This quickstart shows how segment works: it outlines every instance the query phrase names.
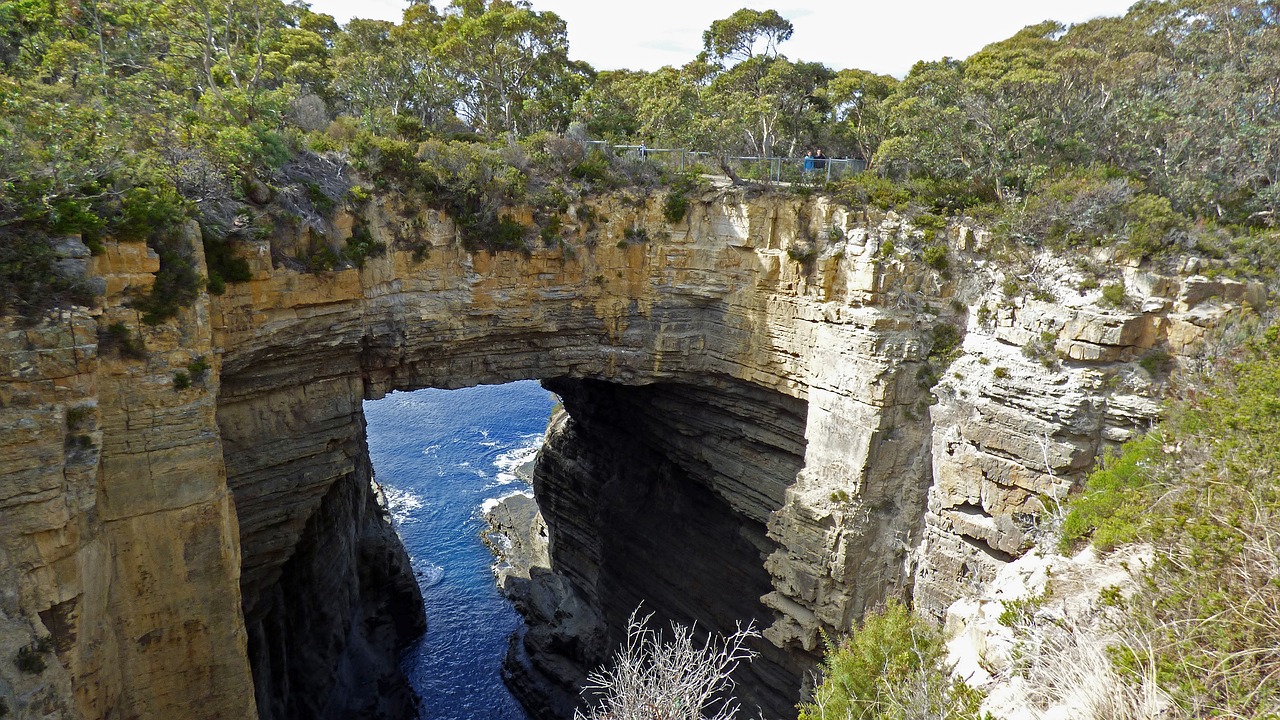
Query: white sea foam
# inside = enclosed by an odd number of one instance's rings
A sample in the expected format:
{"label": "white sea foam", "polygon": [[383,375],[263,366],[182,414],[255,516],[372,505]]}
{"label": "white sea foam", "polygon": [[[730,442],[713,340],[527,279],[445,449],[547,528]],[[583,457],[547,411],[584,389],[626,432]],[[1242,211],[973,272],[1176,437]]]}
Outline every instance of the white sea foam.
{"label": "white sea foam", "polygon": [[421,454],[424,456],[430,456],[436,453],[442,445],[437,444],[433,444],[428,446],[422,450]]}
{"label": "white sea foam", "polygon": [[445,572],[444,568],[428,561],[419,559],[420,560],[414,560],[412,564],[415,577],[421,589],[425,589],[433,586],[437,584],[443,579]]}
{"label": "white sea foam", "polygon": [[497,497],[489,498],[483,501],[480,507],[481,516],[487,516],[502,502],[508,498],[517,495],[524,495],[528,497],[533,497],[533,492],[529,489],[523,488],[503,494]]}
{"label": "white sea foam", "polygon": [[496,476],[497,484],[507,484],[520,480],[514,471],[535,458],[544,441],[544,435],[540,433],[522,436],[520,445],[498,455],[494,461],[494,465],[499,471]]}
{"label": "white sea foam", "polygon": [[387,509],[391,517],[394,526],[415,523],[419,520],[417,513],[424,505],[423,499],[413,492],[389,486],[382,486],[387,505]]}

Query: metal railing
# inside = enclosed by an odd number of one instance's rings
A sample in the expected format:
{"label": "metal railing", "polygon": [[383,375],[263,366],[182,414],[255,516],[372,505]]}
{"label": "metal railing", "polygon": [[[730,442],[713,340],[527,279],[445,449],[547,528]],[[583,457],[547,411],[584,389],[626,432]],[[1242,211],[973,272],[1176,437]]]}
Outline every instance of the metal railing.
{"label": "metal railing", "polygon": [[668,148],[650,148],[639,145],[618,145],[598,140],[584,140],[583,145],[609,155],[656,163],[680,172],[699,171],[704,174],[723,175],[723,168],[727,167],[742,180],[774,184],[820,184],[865,171],[866,161],[856,158],[808,158],[717,155],[707,152]]}

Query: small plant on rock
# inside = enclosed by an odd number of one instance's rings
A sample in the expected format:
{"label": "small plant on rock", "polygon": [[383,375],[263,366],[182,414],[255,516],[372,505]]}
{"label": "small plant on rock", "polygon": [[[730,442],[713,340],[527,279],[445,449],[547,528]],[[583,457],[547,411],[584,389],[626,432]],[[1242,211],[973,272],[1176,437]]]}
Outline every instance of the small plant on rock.
{"label": "small plant on rock", "polygon": [[1128,299],[1123,284],[1109,284],[1102,287],[1102,291],[1101,300],[1103,304],[1115,308],[1120,308],[1127,304]]}
{"label": "small plant on rock", "polygon": [[123,322],[117,322],[111,324],[99,334],[100,352],[114,351],[122,358],[138,360],[145,359],[147,355],[143,338],[140,333],[135,333]]}
{"label": "small plant on rock", "polygon": [[944,271],[948,269],[949,263],[948,247],[944,245],[934,245],[925,248],[922,252],[922,258],[925,264],[937,271]]}
{"label": "small plant on rock", "polygon": [[38,641],[18,649],[14,659],[14,664],[21,671],[28,674],[37,675],[43,672],[47,667],[47,663],[43,655],[48,651],[48,646]]}

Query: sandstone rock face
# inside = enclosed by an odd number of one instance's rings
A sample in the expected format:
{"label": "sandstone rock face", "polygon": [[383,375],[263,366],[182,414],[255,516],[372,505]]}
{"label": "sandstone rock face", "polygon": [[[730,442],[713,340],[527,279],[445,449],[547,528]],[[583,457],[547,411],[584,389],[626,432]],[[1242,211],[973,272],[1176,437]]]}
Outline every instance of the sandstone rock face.
{"label": "sandstone rock face", "polygon": [[[223,465],[215,408],[218,386],[217,359],[212,350],[208,300],[204,297],[178,320],[134,335],[132,342],[146,342],[146,359],[133,359],[114,342],[100,343],[115,322],[138,328],[136,313],[122,305],[128,288],[148,288],[159,261],[142,244],[115,244],[93,262],[106,288],[103,311],[66,311],[31,329],[5,321],[0,353],[4,381],[0,388],[0,453],[0,545],[5,651],[15,646],[50,646],[42,673],[13,668],[9,651],[0,665],[1,694],[18,717],[182,717],[194,707],[214,718],[253,715],[245,632],[240,610],[238,529]],[[190,388],[178,390],[173,375],[197,357],[207,357],[213,369]]]}
{"label": "sandstone rock face", "polygon": [[995,280],[1013,278],[1014,268],[990,268],[992,283],[973,289],[967,303],[972,309],[959,357],[934,391],[938,399],[931,411],[932,480],[922,542],[916,551],[916,606],[941,619],[953,601],[993,580],[999,569],[1031,548],[1037,517],[1082,484],[1100,454],[1143,431],[1158,419],[1168,359],[1175,356],[1192,357],[1209,330],[1249,307],[1262,307],[1266,296],[1263,286],[1232,281],[1208,282],[1206,278],[1165,276],[1128,269],[1125,273],[1126,305],[1119,308],[1098,303],[1097,293],[1079,292],[1080,271],[1063,260],[1041,255],[1031,273],[1023,277],[1044,300],[1004,296]]}
{"label": "sandstone rock face", "polygon": [[[720,630],[750,619],[764,626],[763,658],[748,669],[749,699],[775,715],[787,715],[824,632],[846,630],[870,604],[908,592],[933,613],[1025,549],[1025,520],[1079,481],[1101,447],[1122,440],[1155,417],[1159,386],[1136,361],[1154,348],[1184,354],[1220,319],[1266,299],[1257,287],[1126,272],[1132,310],[1102,309],[1093,295],[1060,289],[1056,301],[1001,296],[1007,269],[967,252],[982,247],[982,233],[953,226],[950,272],[912,260],[922,234],[895,215],[865,219],[825,200],[714,191],[696,200],[686,221],[666,224],[658,197],[611,196],[592,202],[601,228],[567,224],[568,244],[527,253],[465,253],[450,219],[385,196],[362,207],[360,220],[390,251],[359,268],[309,275],[288,268],[303,239],[280,235],[241,247],[255,276],[155,327],[143,326],[124,300],[149,286],[158,261],[143,245],[115,243],[87,265],[106,290],[101,309],[67,311],[31,329],[6,321],[0,336],[0,588],[0,650],[53,638],[49,668],[33,678],[0,661],[0,697],[25,698],[20,717],[343,717],[403,712],[408,701],[394,666],[394,649],[422,627],[415,584],[372,495],[360,402],[395,390],[543,379],[563,393],[572,417],[549,444],[535,482],[550,534],[552,570],[531,605],[534,616],[574,604],[581,648],[547,653],[568,631],[535,625],[521,644],[548,678],[571,678],[607,653],[626,614],[641,601],[661,616]],[[962,337],[958,359],[938,377],[941,326]],[[145,338],[146,357],[131,360],[110,328],[118,323]],[[202,356],[210,370],[189,388],[178,389],[174,376]],[[628,240],[629,228],[646,228],[650,243]],[[349,233],[355,218],[343,214],[334,225]],[[356,690],[387,687],[382,701]]]}

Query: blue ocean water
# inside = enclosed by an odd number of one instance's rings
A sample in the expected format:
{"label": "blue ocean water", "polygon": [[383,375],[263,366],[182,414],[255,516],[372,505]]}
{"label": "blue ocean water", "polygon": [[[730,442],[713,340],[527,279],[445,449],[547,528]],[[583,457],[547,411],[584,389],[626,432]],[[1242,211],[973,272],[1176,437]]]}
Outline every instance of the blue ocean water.
{"label": "blue ocean water", "polygon": [[364,404],[370,453],[377,480],[387,493],[393,520],[410,556],[425,597],[428,634],[404,656],[404,669],[423,701],[421,717],[433,720],[526,720],[526,716],[500,679],[500,665],[510,635],[519,625],[519,617],[497,590],[490,568],[495,560],[481,540],[483,504],[514,492],[529,490],[511,471],[533,457],[540,445],[555,397],[533,381],[447,391],[431,389],[390,395]]}

